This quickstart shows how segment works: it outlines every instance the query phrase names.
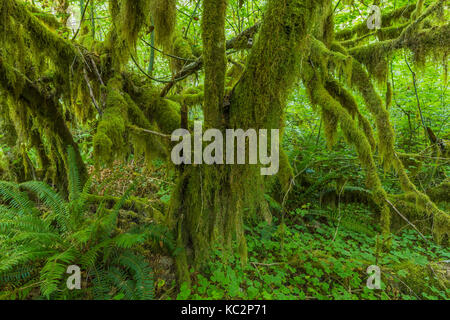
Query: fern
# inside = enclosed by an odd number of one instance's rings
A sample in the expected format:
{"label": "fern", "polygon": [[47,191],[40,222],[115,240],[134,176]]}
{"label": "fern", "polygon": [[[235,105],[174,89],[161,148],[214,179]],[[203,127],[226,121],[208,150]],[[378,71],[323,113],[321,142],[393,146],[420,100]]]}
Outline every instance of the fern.
{"label": "fern", "polygon": [[116,288],[119,292],[123,294],[126,300],[133,300],[135,296],[135,283],[131,280],[127,279],[128,277],[124,271],[116,267],[111,267],[106,274],[106,278],[112,286]]}
{"label": "fern", "polygon": [[37,194],[47,207],[48,206],[52,211],[50,217],[54,218],[58,223],[62,231],[64,232],[68,231],[69,227],[68,222],[69,215],[69,211],[67,205],[59,194],[53,190],[46,184],[42,182],[35,181],[31,181],[20,184],[25,188]]}
{"label": "fern", "polygon": [[118,259],[118,263],[128,270],[133,274],[133,277],[136,282],[135,287],[137,296],[135,297],[144,300],[150,300],[154,298],[153,291],[154,289],[153,272],[149,265],[144,260],[141,256],[138,256],[131,252],[127,251],[122,255]]}
{"label": "fern", "polygon": [[[43,182],[34,181],[18,184],[0,181],[0,287],[6,284],[10,286],[28,280],[40,283],[41,294],[48,299],[60,298],[65,299],[74,294],[67,289],[64,281],[68,264],[78,264],[92,275],[92,290],[95,297],[102,299],[120,298],[131,299],[153,299],[153,271],[143,258],[133,253],[133,248],[148,241],[166,244],[168,248],[173,248],[174,242],[167,229],[156,225],[143,226],[121,233],[118,227],[118,218],[120,210],[129,198],[134,188],[134,183],[110,211],[105,208],[105,202],[101,202],[95,214],[91,214],[88,207],[89,192],[91,185],[91,179],[81,188],[73,150],[68,149],[68,159],[69,201],[65,201],[61,195]],[[43,205],[37,205],[28,198],[28,194],[20,189],[36,194]],[[27,297],[13,290],[9,296],[14,297]]]}
{"label": "fern", "polygon": [[19,187],[12,183],[8,182],[0,181],[0,195],[3,200],[10,204],[11,208],[15,209],[17,214],[21,214],[30,213],[34,208],[33,204],[26,195],[25,193],[20,192]]}
{"label": "fern", "polygon": [[68,265],[74,261],[76,254],[73,249],[69,249],[69,250],[56,254],[48,259],[41,272],[40,281],[41,279],[41,291],[44,296],[48,298],[58,289],[58,286],[64,275],[66,271]]}
{"label": "fern", "polygon": [[21,266],[16,267],[15,271],[9,272],[0,273],[0,285],[3,284],[13,282],[17,282],[29,279],[33,274],[34,268],[30,266],[25,265],[21,265]]}

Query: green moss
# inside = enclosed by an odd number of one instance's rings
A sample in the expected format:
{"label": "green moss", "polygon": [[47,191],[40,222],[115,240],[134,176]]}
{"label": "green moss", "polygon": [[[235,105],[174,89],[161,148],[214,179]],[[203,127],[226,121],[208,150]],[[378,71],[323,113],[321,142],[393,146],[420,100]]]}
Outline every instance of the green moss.
{"label": "green moss", "polygon": [[[6,16],[10,18],[1,21],[8,21],[4,26],[0,28],[0,37],[3,43],[9,43],[17,48],[17,39],[25,39],[28,46],[27,50],[29,50],[38,57],[45,55],[49,58],[57,72],[59,79],[66,90],[66,92],[70,92],[68,61],[73,61],[78,54],[76,50],[70,43],[59,36],[40,20],[31,13],[23,2],[10,0],[5,0],[0,13],[1,17]],[[16,58],[21,59],[28,54],[23,51],[17,54]]]}
{"label": "green moss", "polygon": [[396,38],[400,36],[400,35],[407,26],[409,26],[409,23],[404,23],[406,24],[397,25],[377,30],[376,34],[378,38],[378,39],[382,41]]}
{"label": "green moss", "polygon": [[176,0],[152,0],[150,6],[150,10],[155,29],[154,30],[156,43],[162,46],[165,50],[170,52],[172,43],[172,37],[174,33],[176,21]]}
{"label": "green moss", "polygon": [[120,39],[122,39],[128,46],[131,49],[135,48],[139,33],[144,25],[149,21],[149,13],[152,0],[117,0],[109,1],[110,12],[117,32]]}
{"label": "green moss", "polygon": [[[185,59],[192,59],[193,57],[191,46],[188,41],[181,36],[182,35],[180,35],[174,36],[172,51],[172,54],[177,57],[179,57]],[[184,60],[173,58],[171,58],[171,67],[173,72],[175,73],[181,70],[183,67],[187,62]]]}
{"label": "green moss", "polygon": [[204,13],[202,19],[202,25],[203,53],[205,76],[204,86],[209,89],[204,92],[204,101],[203,108],[205,119],[205,126],[209,128],[222,128],[224,124],[222,122],[222,114],[223,102],[225,91],[225,78],[227,62],[226,53],[225,22],[225,18],[227,5],[227,1],[223,0],[211,0],[203,2],[203,9]]}
{"label": "green moss", "polygon": [[[283,117],[285,102],[289,91],[297,78],[304,50],[307,46],[306,35],[314,29],[324,9],[331,10],[331,1],[291,1],[277,0],[268,2],[259,34],[255,40],[242,78],[230,92],[230,96],[225,97],[226,62],[224,29],[226,1],[222,0],[204,1],[202,28],[205,70],[205,88],[203,109],[205,117],[205,127],[226,128],[282,129],[284,125]],[[246,263],[247,251],[243,228],[244,220],[264,217],[269,222],[271,218],[264,195],[265,184],[258,166],[243,165],[239,166],[192,166],[184,168],[171,201],[171,220],[176,226],[179,248],[193,247],[193,258],[185,251],[177,260],[178,273],[182,281],[189,281],[189,277],[187,265],[193,261],[201,265],[210,248],[217,245],[229,252],[235,243],[242,261]],[[282,178],[284,184],[290,175],[287,169]]]}
{"label": "green moss", "polygon": [[389,114],[382,101],[375,89],[367,73],[358,62],[354,61],[353,70],[352,82],[354,86],[361,94],[369,111],[375,119],[378,137],[378,151],[386,169],[388,169],[393,164],[394,153],[395,135],[392,127],[390,123]]}
{"label": "green moss", "polygon": [[203,88],[199,88],[191,87],[182,92],[180,95],[177,95],[169,96],[168,99],[176,102],[181,105],[190,106],[202,105],[204,98],[204,93],[202,89]]}
{"label": "green moss", "polygon": [[387,82],[386,95],[386,99],[385,106],[386,104],[386,109],[389,109],[392,105],[393,92],[391,82]]}
{"label": "green moss", "polygon": [[[340,103],[331,96],[329,92],[325,89],[321,83],[320,79],[317,75],[309,79],[305,77],[304,82],[307,87],[312,102],[320,106],[339,121],[341,129],[345,137],[349,143],[355,146],[357,153],[362,165],[366,172],[366,179],[368,188],[372,190],[372,195],[375,202],[380,208],[381,212],[381,223],[384,234],[387,235],[390,229],[390,212],[386,202],[387,194],[383,189],[381,183],[373,157],[371,145],[365,134],[361,129],[357,127],[356,122],[348,111],[344,109]],[[313,68],[305,71],[313,72]]]}
{"label": "green moss", "polygon": [[[326,89],[330,93],[332,97],[338,100],[342,107],[346,109],[353,118],[357,118],[360,129],[361,128],[369,142],[372,148],[372,151],[375,151],[376,146],[376,142],[374,138],[373,130],[370,123],[366,117],[360,112],[356,101],[352,94],[341,85],[335,80],[328,80],[325,84]],[[331,130],[337,131],[337,120],[335,118],[336,124],[332,124]],[[332,138],[331,142],[335,141],[336,137],[331,135],[330,139],[327,135],[327,141]],[[325,124],[325,130],[327,130],[327,124]]]}
{"label": "green moss", "polygon": [[435,295],[435,291],[429,289],[432,288],[440,288],[445,289],[449,287],[450,283],[447,273],[448,273],[444,262],[443,264],[432,262],[423,266],[417,264],[412,261],[408,261],[394,266],[394,273],[402,275],[400,280],[402,281],[397,284],[404,289],[419,295],[419,299],[425,293],[431,295]]}
{"label": "green moss", "polygon": [[[382,16],[382,29],[390,26],[394,23],[398,21],[406,20],[410,18],[412,12],[415,10],[416,6],[415,4],[408,4],[408,5],[401,7],[390,12]],[[367,28],[366,21],[357,25],[352,28],[343,30],[336,33],[336,39],[341,40],[348,40],[355,36],[362,36],[372,31]]]}
{"label": "green moss", "polygon": [[128,106],[126,101],[120,92],[122,84],[120,80],[114,78],[108,82],[107,93],[106,108],[97,128],[97,132],[94,137],[93,141],[94,145],[94,155],[98,164],[103,163],[110,163],[115,159],[124,155],[126,151],[126,126],[128,115]]}
{"label": "green moss", "polygon": [[[397,171],[402,189],[406,193],[396,196],[396,198],[414,205],[410,207],[413,208],[412,212],[416,212],[421,216],[425,215],[431,217],[433,220],[433,232],[438,243],[443,241],[447,235],[447,242],[450,238],[450,215],[447,213],[439,209],[431,200],[427,195],[419,191],[409,178],[399,157],[395,157],[394,165]],[[408,215],[408,211],[404,214]]]}
{"label": "green moss", "polygon": [[162,132],[166,134],[171,134],[175,130],[179,128],[181,123],[180,116],[180,104],[176,102],[178,99],[171,100],[160,97],[160,93],[158,89],[146,86],[144,86],[138,96],[136,96],[136,102],[143,107],[144,113],[150,121],[154,121]]}
{"label": "green moss", "polygon": [[430,198],[432,200],[436,202],[436,203],[441,202],[449,202],[450,188],[450,181],[448,178],[447,180],[443,182],[438,186],[435,187],[428,190],[427,189],[427,194]]}

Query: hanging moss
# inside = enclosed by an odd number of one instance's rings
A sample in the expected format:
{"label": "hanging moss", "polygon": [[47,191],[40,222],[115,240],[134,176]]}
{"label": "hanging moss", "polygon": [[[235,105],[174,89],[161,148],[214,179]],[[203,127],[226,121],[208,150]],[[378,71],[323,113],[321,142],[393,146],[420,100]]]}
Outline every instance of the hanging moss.
{"label": "hanging moss", "polygon": [[172,132],[180,127],[180,104],[172,100],[163,98],[160,97],[160,91],[156,88],[144,86],[136,97],[136,100],[143,109],[143,111],[147,118],[155,122],[162,132],[166,134],[171,134]]}
{"label": "hanging moss", "polygon": [[[192,51],[191,46],[188,41],[178,34],[179,35],[174,36],[173,42],[172,53],[174,56],[179,57],[185,59],[191,59],[194,57]],[[171,66],[172,72],[176,74],[178,72],[189,62],[185,60],[175,58],[171,58]]]}
{"label": "hanging moss", "polygon": [[[8,95],[9,99],[14,102],[11,115],[17,120],[13,122],[19,130],[19,135],[22,141],[26,143],[32,141],[32,135],[33,131],[31,118],[39,120],[34,122],[41,130],[45,129],[48,136],[53,136],[58,146],[58,151],[62,159],[66,160],[66,150],[68,146],[72,146],[76,152],[76,159],[80,172],[80,178],[83,182],[86,178],[86,168],[82,160],[77,146],[66,124],[63,114],[63,108],[57,99],[33,83],[25,76],[15,68],[8,65],[0,56],[0,84]],[[65,179],[66,169],[63,165],[60,171],[63,178],[58,180],[62,182],[60,187],[65,188]],[[16,93],[17,87],[24,88]]]}
{"label": "hanging moss", "polygon": [[149,17],[149,13],[152,0],[111,0],[109,3],[109,7],[112,19],[115,26],[118,37],[126,43],[131,50],[135,48],[139,33],[145,24],[150,21]]}
{"label": "hanging moss", "polygon": [[[415,203],[415,210],[423,212],[433,217],[435,222],[433,231],[438,241],[441,241],[448,233],[450,220],[449,215],[438,209],[434,203],[425,195],[418,191],[407,175],[402,163],[394,151],[394,133],[390,123],[388,113],[381,99],[373,86],[367,73],[362,67],[361,64],[355,61],[352,69],[352,82],[355,87],[362,95],[369,110],[375,118],[378,134],[379,152],[384,162],[386,168],[394,166],[399,176],[401,186],[408,201]],[[370,62],[373,56],[379,56],[384,54],[385,58],[392,51],[402,47],[406,47],[411,49],[419,47],[428,42],[428,47],[432,50],[432,48],[445,48],[444,39],[448,37],[448,33],[442,30],[448,27],[446,25],[435,28],[440,31],[433,34],[430,30],[411,36],[411,27],[406,28],[398,39],[390,41],[386,41],[369,45],[364,48],[348,50],[352,55],[358,51],[354,56],[358,57],[368,65],[368,70],[372,69]],[[424,17],[431,13],[438,8],[439,2],[437,2],[420,17]],[[365,51],[368,57],[362,58]],[[384,76],[378,74],[378,78],[384,78]],[[370,52],[371,49],[375,49],[375,52]]]}
{"label": "hanging moss", "polygon": [[145,154],[146,163],[149,167],[153,159],[160,158],[165,159],[168,155],[167,147],[162,143],[161,138],[151,134],[147,134],[141,129],[145,129],[157,132],[160,131],[145,115],[143,111],[138,107],[128,94],[123,94],[128,106],[128,115],[129,123],[126,128],[131,129],[131,139],[133,143],[135,154]]}
{"label": "hanging moss", "polygon": [[[357,118],[359,127],[361,128],[369,142],[373,151],[375,151],[376,146],[376,142],[374,138],[373,130],[371,125],[367,118],[359,111],[357,103],[353,95],[335,80],[328,80],[325,84],[326,89],[330,93],[333,98],[337,99],[340,103],[350,114],[353,118]],[[325,124],[325,130],[328,128]],[[335,139],[335,137],[331,137],[331,139]],[[333,129],[337,130],[337,127]],[[337,118],[335,121],[337,122]],[[328,143],[328,136],[327,141]]]}
{"label": "hanging moss", "polygon": [[370,79],[359,63],[355,61],[353,65],[353,73],[352,82],[355,87],[362,95],[367,107],[375,119],[376,123],[378,138],[378,151],[386,169],[387,169],[393,164],[394,153],[395,135],[392,127],[390,124],[389,114],[384,106],[380,97],[371,83]]}
{"label": "hanging moss", "polygon": [[[6,15],[14,19],[15,22],[20,24],[26,32],[26,36],[31,49],[39,56],[44,53],[51,60],[66,88],[70,88],[69,81],[69,71],[70,64],[68,61],[73,62],[78,54],[75,48],[67,41],[60,37],[37,18],[29,11],[24,3],[11,0],[4,0],[4,4],[0,16]],[[2,34],[5,28],[0,28],[0,38],[4,37],[8,43],[8,38],[14,41],[14,35],[21,28],[9,29],[7,34]],[[24,37],[25,33],[22,33],[20,37]]]}
{"label": "hanging moss", "polygon": [[[320,19],[324,8],[331,11],[331,1],[291,1],[277,0],[268,2],[258,37],[254,40],[244,74],[229,95],[225,97],[225,85],[226,69],[224,29],[225,21],[225,1],[221,0],[204,1],[202,29],[203,35],[205,71],[205,99],[203,108],[206,121],[205,127],[228,128],[283,129],[283,111],[288,93],[298,75],[301,59],[307,51],[307,34],[313,30]],[[193,166],[185,168],[178,182],[171,204],[171,220],[176,226],[179,248],[185,248],[192,244],[194,257],[190,257],[185,250],[177,260],[178,273],[182,281],[189,281],[188,263],[201,263],[215,244],[227,248],[229,253],[233,243],[236,244],[242,263],[246,262],[247,250],[243,227],[243,220],[263,217],[270,222],[270,214],[264,195],[265,184],[258,166],[243,165],[239,166]]]}
{"label": "hanging moss", "polygon": [[387,83],[386,92],[386,99],[385,106],[386,104],[386,109],[389,109],[392,105],[393,92],[391,82],[388,81]]}
{"label": "hanging moss", "polygon": [[[378,132],[378,140],[379,152],[386,169],[393,165],[397,171],[399,176],[401,186],[408,199],[416,203],[416,208],[421,210],[434,217],[434,232],[438,241],[441,241],[450,229],[448,225],[450,220],[449,215],[438,209],[434,203],[425,195],[417,190],[417,189],[408,177],[401,161],[397,156],[394,150],[394,133],[389,120],[389,115],[382,101],[371,82],[367,73],[358,62],[354,61],[352,71],[352,82],[354,86],[362,95],[369,110],[375,118]],[[395,44],[388,44],[388,41],[380,44],[386,48],[393,48],[399,46],[399,42],[407,43],[417,38],[417,34],[415,37],[405,37],[404,39],[396,40]],[[440,42],[445,33],[439,33],[438,40],[434,40]],[[432,7],[426,10],[431,13],[437,7]],[[422,39],[419,42],[427,42]],[[408,31],[404,31],[403,36]],[[446,28],[444,26],[438,28]],[[427,36],[431,35],[427,32]],[[342,48],[337,49],[342,50]]]}
{"label": "hanging moss", "polygon": [[377,30],[376,34],[379,40],[382,41],[396,38],[400,36],[400,35],[407,26],[409,26],[409,22],[404,24],[398,25],[385,28],[384,28]]}
{"label": "hanging moss", "polygon": [[356,122],[348,111],[343,108],[340,103],[331,96],[321,83],[320,76],[314,73],[313,69],[310,67],[304,71],[304,82],[307,88],[312,102],[319,105],[329,113],[334,115],[339,121],[340,126],[348,142],[355,146],[357,153],[362,165],[366,172],[366,179],[368,188],[372,190],[372,195],[375,202],[380,208],[381,212],[381,223],[384,235],[388,235],[390,228],[390,211],[386,203],[387,195],[383,189],[378,175],[376,166],[373,157],[371,146],[363,131],[356,126]]}
{"label": "hanging moss", "polygon": [[176,21],[176,0],[152,0],[150,7],[151,14],[155,29],[154,30],[156,43],[160,45],[167,51],[171,51],[172,40],[172,36],[174,33]]}
{"label": "hanging moss", "polygon": [[437,203],[442,202],[446,202],[449,200],[450,190],[450,181],[448,178],[447,180],[443,182],[439,185],[428,190],[427,189],[427,194],[430,198],[432,200]]}
{"label": "hanging moss", "polygon": [[331,148],[337,143],[338,123],[338,119],[334,113],[327,111],[327,109],[323,108],[321,108],[321,118],[324,124],[324,132],[326,139],[327,144],[329,149],[333,149]]}
{"label": "hanging moss", "polygon": [[444,56],[449,49],[450,38],[450,24],[439,25],[420,31],[420,25],[426,19],[439,12],[443,5],[442,0],[438,0],[433,5],[429,6],[422,15],[403,29],[399,36],[394,39],[377,42],[349,49],[349,54],[356,58],[359,62],[365,65],[371,74],[380,82],[384,82],[387,77],[387,72],[388,68],[387,63],[391,54],[395,51],[404,48],[411,50],[414,54],[416,63],[420,66],[423,65],[426,57],[432,54],[438,57]]}
{"label": "hanging moss", "polygon": [[117,158],[123,157],[126,152],[126,125],[128,114],[128,106],[125,99],[120,93],[120,89],[122,86],[121,80],[112,78],[107,85],[107,94],[106,107],[103,116],[98,125],[96,134],[93,139],[94,151],[94,156],[98,164],[103,163],[110,163]]}

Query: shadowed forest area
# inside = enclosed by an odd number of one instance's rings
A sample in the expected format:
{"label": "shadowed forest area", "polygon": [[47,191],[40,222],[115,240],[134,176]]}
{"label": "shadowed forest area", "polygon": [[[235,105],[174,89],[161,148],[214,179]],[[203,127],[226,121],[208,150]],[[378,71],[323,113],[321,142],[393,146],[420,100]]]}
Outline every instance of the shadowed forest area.
{"label": "shadowed forest area", "polygon": [[[450,101],[447,82],[450,41],[448,0],[396,0],[392,1],[328,0],[0,0],[0,300],[450,300]],[[188,163],[184,149],[182,165],[173,162],[174,131],[192,132],[197,124],[225,135],[228,129],[279,131],[277,174],[263,175],[261,170],[267,163],[251,164],[250,139],[244,140],[245,164]]]}

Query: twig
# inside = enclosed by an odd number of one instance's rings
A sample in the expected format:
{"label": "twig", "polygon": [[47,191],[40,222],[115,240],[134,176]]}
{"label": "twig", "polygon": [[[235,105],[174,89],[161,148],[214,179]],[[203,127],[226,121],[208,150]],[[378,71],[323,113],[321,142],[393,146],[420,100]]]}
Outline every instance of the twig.
{"label": "twig", "polygon": [[126,126],[133,130],[139,131],[150,134],[159,136],[167,139],[171,139],[171,135],[168,135],[155,131],[142,128],[132,125],[130,125]]}
{"label": "twig", "polygon": [[185,31],[184,38],[186,38],[191,24],[194,17],[196,13],[201,1],[199,0],[198,0],[196,4],[195,8],[191,16],[190,15],[190,19],[187,27]]}
{"label": "twig", "polygon": [[95,98],[94,93],[89,80],[86,69],[84,68],[83,67],[84,78],[89,89],[90,96],[92,101],[100,116],[104,115],[102,110],[99,106]]}
{"label": "twig", "polygon": [[148,43],[145,39],[141,38],[141,42],[142,40],[146,45],[159,52],[162,54],[175,59],[183,61],[192,62],[197,60],[192,59],[184,58],[170,54],[166,53],[160,49],[159,49],[150,43]]}
{"label": "twig", "polygon": [[80,24],[77,30],[72,39],[73,42],[76,38],[81,28],[82,24],[84,20],[85,14],[87,10],[90,0],[87,0],[86,4],[85,6],[80,20]]}
{"label": "twig", "polygon": [[130,53],[131,58],[134,63],[141,73],[145,75],[145,76],[151,80],[162,83],[171,83],[171,81],[169,80],[164,80],[155,78],[151,76],[144,70],[143,69],[138,63],[132,54]]}
{"label": "twig", "polygon": [[425,135],[430,139],[431,142],[431,138],[426,128],[427,128],[423,115],[418,94],[416,80],[416,75],[414,71],[412,69],[407,59],[406,55],[405,53],[404,59],[405,57],[405,61],[412,75],[413,82],[415,93],[416,98],[417,102],[417,105],[421,119],[422,125],[425,131]]}
{"label": "twig", "polygon": [[402,214],[399,211],[387,198],[386,201],[394,210],[399,216],[415,229],[419,234],[425,242],[426,243],[428,243],[428,241],[423,234],[419,231],[417,227],[412,223]]}

